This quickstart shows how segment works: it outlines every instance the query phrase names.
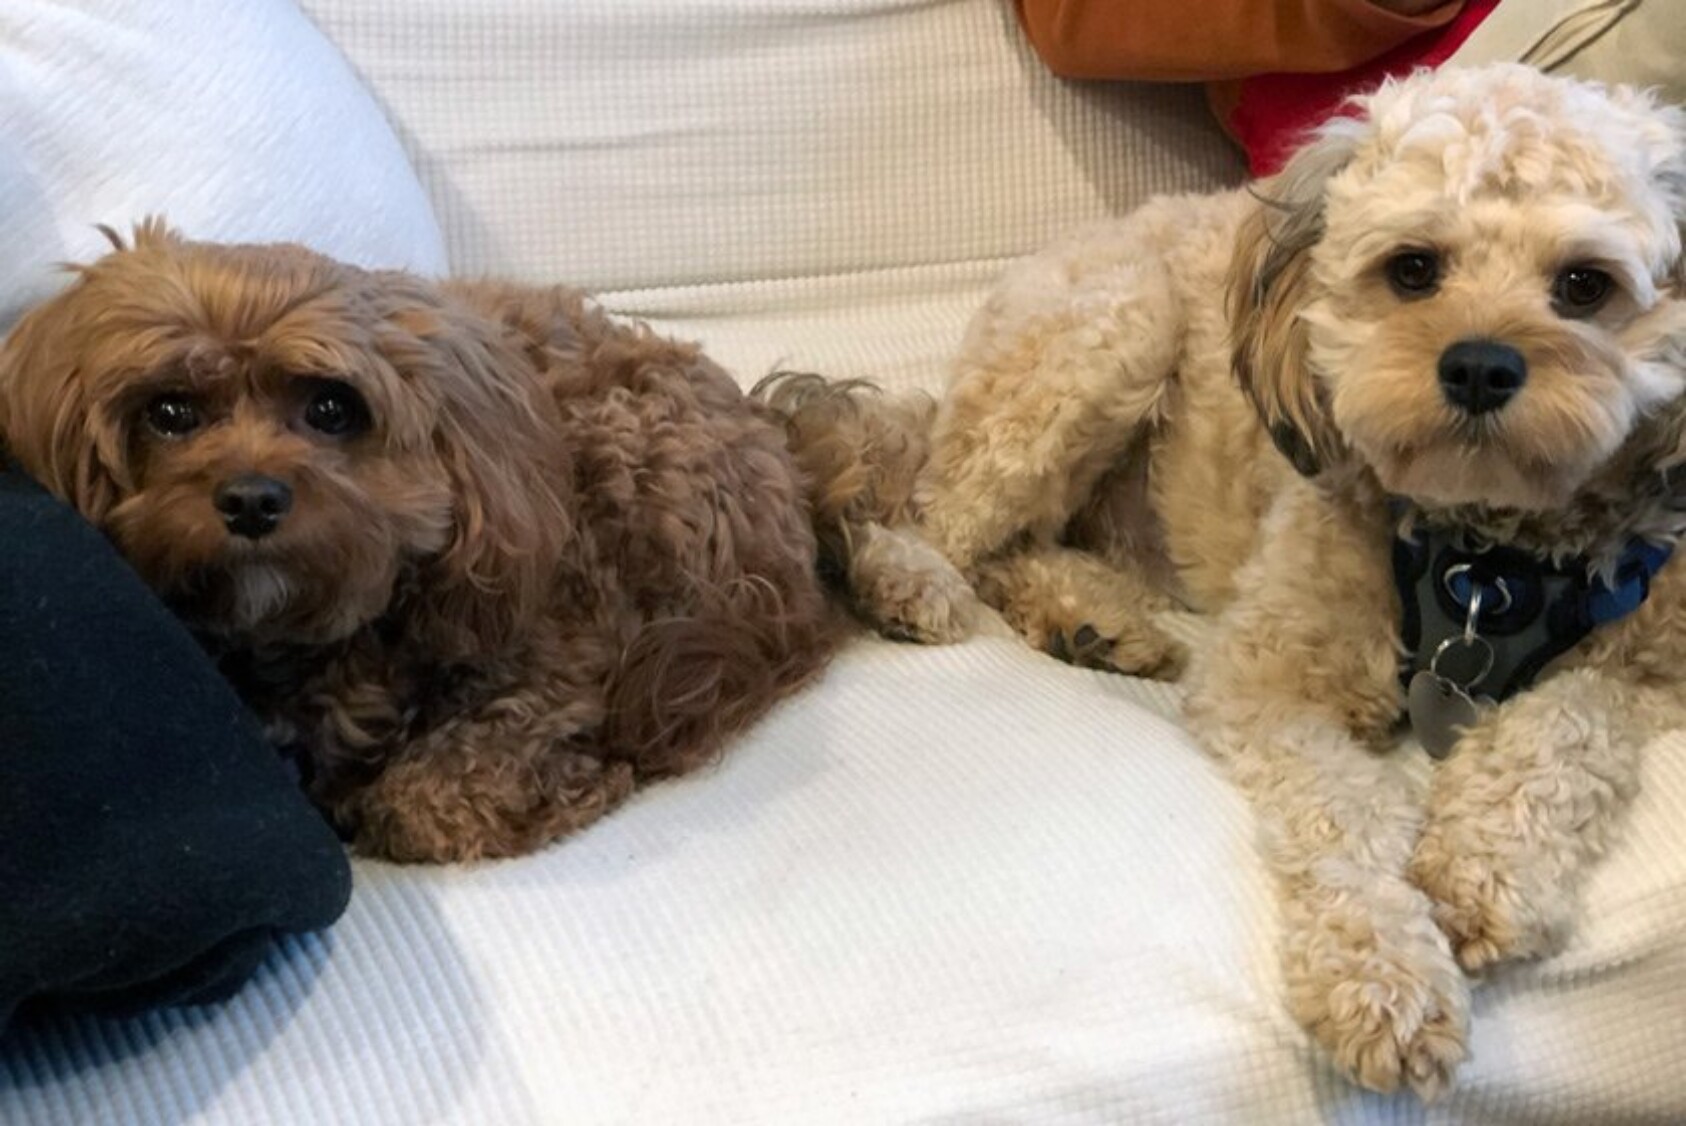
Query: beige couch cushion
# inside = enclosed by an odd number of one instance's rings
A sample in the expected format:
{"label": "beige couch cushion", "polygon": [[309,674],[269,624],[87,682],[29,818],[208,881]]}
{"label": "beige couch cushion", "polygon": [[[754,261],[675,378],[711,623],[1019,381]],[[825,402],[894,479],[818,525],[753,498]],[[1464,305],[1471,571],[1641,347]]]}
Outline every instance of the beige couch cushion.
{"label": "beige couch cushion", "polygon": [[1668,99],[1686,104],[1686,0],[1511,0],[1500,5],[1464,43],[1451,62],[1468,66],[1495,60],[1525,61],[1544,69],[1604,81],[1655,87]]}
{"label": "beige couch cushion", "polygon": [[346,52],[396,123],[431,194],[457,271],[570,282],[608,293],[614,307],[674,320],[678,330],[702,337],[748,380],[776,361],[905,381],[934,380],[964,321],[1005,259],[1031,251],[1072,225],[1129,209],[1154,192],[1202,189],[1238,178],[1241,162],[1206,114],[1197,88],[1068,86],[1048,74],[1024,45],[1007,0],[303,0],[307,11]]}

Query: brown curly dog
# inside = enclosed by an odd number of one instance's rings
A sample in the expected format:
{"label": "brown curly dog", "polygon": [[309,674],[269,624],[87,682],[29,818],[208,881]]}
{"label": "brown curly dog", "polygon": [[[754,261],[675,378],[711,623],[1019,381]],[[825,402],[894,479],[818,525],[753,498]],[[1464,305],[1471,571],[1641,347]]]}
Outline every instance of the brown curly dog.
{"label": "brown curly dog", "polygon": [[196,244],[150,220],[21,322],[0,353],[0,425],[18,462],[107,533],[154,588],[199,632],[302,770],[311,793],[364,852],[415,862],[521,854],[591,822],[623,801],[640,781],[687,771],[822,667],[837,632],[819,577],[805,493],[778,419],[696,349],[611,320],[572,290],[450,283],[352,268],[299,247]]}

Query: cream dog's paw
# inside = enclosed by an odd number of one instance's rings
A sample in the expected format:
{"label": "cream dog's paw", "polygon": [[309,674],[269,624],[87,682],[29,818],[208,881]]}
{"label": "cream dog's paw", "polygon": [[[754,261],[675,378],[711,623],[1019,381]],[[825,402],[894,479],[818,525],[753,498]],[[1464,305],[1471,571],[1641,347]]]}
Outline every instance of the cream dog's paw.
{"label": "cream dog's paw", "polygon": [[1105,635],[1090,622],[1082,622],[1069,632],[1057,625],[1043,635],[1041,647],[1060,660],[1081,667],[1174,682],[1185,671],[1188,655],[1187,648],[1149,621],[1125,621],[1117,624],[1119,631],[1116,636]]}
{"label": "cream dog's paw", "polygon": [[1427,1102],[1449,1089],[1458,1066],[1467,1057],[1468,988],[1444,940],[1425,915],[1385,934],[1375,915],[1350,902],[1329,904],[1286,950],[1290,1008],[1332,1057],[1339,1068],[1360,1085],[1385,1094],[1407,1085]]}
{"label": "cream dog's paw", "polygon": [[1030,645],[1072,665],[1124,674],[1170,680],[1180,677],[1188,658],[1187,647],[1168,634],[1154,618],[1164,600],[1139,577],[1093,556],[1062,548],[1041,548],[995,560],[979,568],[977,591],[981,601],[996,608],[1007,625]]}
{"label": "cream dog's paw", "polygon": [[1559,944],[1568,919],[1567,889],[1526,876],[1527,849],[1511,825],[1505,833],[1493,834],[1464,822],[1440,820],[1431,823],[1417,845],[1409,876],[1432,900],[1435,921],[1446,935],[1460,964],[1471,973],[1504,961],[1548,954]]}
{"label": "cream dog's paw", "polygon": [[849,584],[856,611],[882,635],[892,639],[936,645],[955,643],[975,633],[983,610],[968,581],[933,548],[912,531],[868,523],[858,528],[850,559]]}

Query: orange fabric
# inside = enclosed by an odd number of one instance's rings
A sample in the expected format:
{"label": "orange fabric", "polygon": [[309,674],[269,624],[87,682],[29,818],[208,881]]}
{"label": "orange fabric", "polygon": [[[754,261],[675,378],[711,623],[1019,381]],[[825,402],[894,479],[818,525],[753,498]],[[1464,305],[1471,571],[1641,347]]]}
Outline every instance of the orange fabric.
{"label": "orange fabric", "polygon": [[1419,17],[1401,16],[1360,0],[1016,0],[1020,19],[1036,52],[1052,70],[1063,77],[1176,81],[1209,81],[1282,71],[1309,73],[1342,71],[1358,65],[1423,32],[1444,25],[1455,16],[1461,4],[1452,0]]}

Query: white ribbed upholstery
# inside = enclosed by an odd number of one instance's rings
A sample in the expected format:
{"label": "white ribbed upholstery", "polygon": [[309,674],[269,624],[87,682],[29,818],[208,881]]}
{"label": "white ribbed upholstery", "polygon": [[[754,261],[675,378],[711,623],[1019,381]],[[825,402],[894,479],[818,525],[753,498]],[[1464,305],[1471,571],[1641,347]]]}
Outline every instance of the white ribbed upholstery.
{"label": "white ribbed upholstery", "polygon": [[1169,690],[1059,665],[993,639],[936,651],[866,641],[850,648],[818,687],[781,708],[718,767],[650,791],[589,833],[534,858],[476,868],[424,871],[361,863],[351,911],[328,937],[292,941],[245,991],[220,1010],[160,1013],[125,1025],[64,1025],[0,1052],[0,1123],[456,1124],[1029,1122],[1046,1123],[1661,1122],[1686,1118],[1685,864],[1677,830],[1686,813],[1686,738],[1659,745],[1624,841],[1592,881],[1582,933],[1564,956],[1504,974],[1478,996],[1473,1060],[1455,1097],[1428,1117],[1415,1101],[1360,1095],[1320,1066],[1280,1004],[1273,952],[1274,912],[1243,804],[1177,727]]}
{"label": "white ribbed upholstery", "polygon": [[[331,935],[291,941],[244,992],[221,1010],[161,1013],[125,1025],[67,1024],[9,1043],[0,1055],[0,1122],[522,1126],[541,1123],[1561,1123],[1686,1121],[1686,738],[1658,744],[1623,841],[1593,877],[1578,939],[1560,958],[1500,974],[1477,1000],[1473,1060],[1442,1107],[1360,1095],[1321,1065],[1279,1003],[1272,901],[1244,806],[1176,724],[1176,695],[1163,687],[1066,668],[1004,640],[940,651],[857,642],[816,687],[785,705],[714,768],[652,790],[583,836],[526,860],[462,870],[411,870],[361,862],[352,909]],[[609,292],[609,302],[701,338],[747,379],[778,362],[931,387],[999,264],[1071,224],[1129,206],[1150,191],[1216,185],[1238,168],[1190,90],[1069,89],[1044,76],[1019,44],[1005,0],[307,0],[306,7],[371,86],[420,169],[458,269],[581,282]]]}

